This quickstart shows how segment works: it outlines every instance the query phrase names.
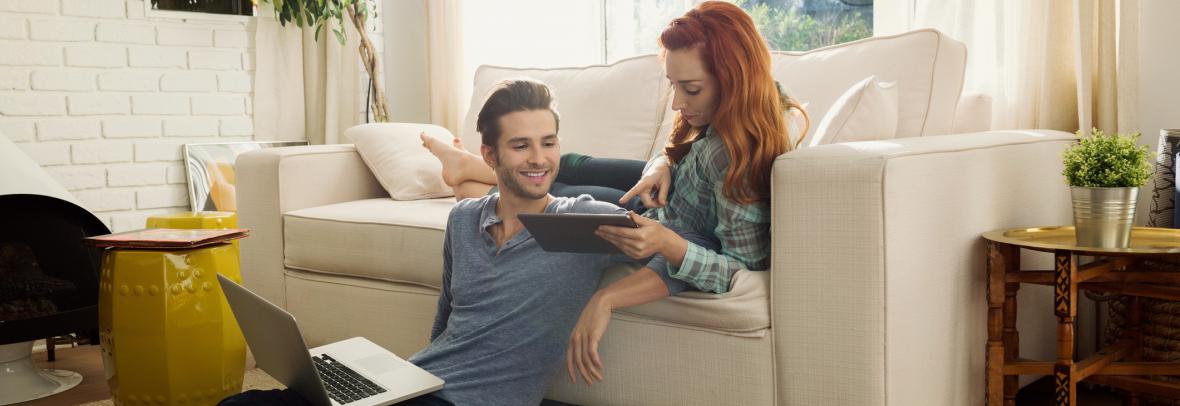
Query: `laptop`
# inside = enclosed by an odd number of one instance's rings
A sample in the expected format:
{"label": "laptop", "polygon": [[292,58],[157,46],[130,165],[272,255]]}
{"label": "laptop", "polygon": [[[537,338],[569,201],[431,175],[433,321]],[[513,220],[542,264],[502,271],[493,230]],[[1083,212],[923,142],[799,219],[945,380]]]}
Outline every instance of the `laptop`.
{"label": "laptop", "polygon": [[259,367],[275,379],[301,395],[314,405],[321,406],[338,405],[375,406],[391,404],[441,389],[444,381],[364,338],[357,337],[325,345],[308,350],[293,316],[222,275],[217,275],[221,287]]}

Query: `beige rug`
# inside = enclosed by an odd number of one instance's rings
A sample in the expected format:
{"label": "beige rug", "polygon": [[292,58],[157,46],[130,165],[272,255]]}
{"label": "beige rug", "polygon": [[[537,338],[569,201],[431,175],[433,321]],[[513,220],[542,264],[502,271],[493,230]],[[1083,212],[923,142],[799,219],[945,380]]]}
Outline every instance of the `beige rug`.
{"label": "beige rug", "polygon": [[[275,380],[260,369],[253,369],[245,372],[243,383],[243,391],[254,389],[260,389],[264,390],[271,389],[284,388],[283,385]],[[110,398],[106,400],[83,404],[82,406],[113,406],[113,402]]]}

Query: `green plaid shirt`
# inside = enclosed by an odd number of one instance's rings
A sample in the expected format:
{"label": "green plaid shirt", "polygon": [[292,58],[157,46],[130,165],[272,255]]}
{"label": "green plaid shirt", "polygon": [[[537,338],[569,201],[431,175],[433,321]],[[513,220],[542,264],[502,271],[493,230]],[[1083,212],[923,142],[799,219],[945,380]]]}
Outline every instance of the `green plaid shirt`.
{"label": "green plaid shirt", "polygon": [[680,230],[689,230],[705,235],[715,236],[720,242],[721,252],[715,252],[690,242],[680,267],[667,263],[668,275],[686,282],[702,291],[720,293],[729,291],[731,278],[736,271],[743,269],[762,271],[769,268],[770,246],[770,209],[768,203],[763,201],[750,204],[737,203],[723,196],[723,187],[729,164],[728,152],[722,140],[709,128],[703,138],[693,143],[690,151],[672,170],[672,192],[665,207],[647,211],[644,215]]}

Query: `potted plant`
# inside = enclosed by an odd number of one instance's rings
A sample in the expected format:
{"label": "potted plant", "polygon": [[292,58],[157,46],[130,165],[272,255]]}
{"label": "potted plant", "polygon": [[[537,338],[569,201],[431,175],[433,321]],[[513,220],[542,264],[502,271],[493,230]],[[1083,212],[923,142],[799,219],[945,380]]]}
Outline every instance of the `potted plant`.
{"label": "potted plant", "polygon": [[1077,242],[1079,246],[1118,248],[1128,248],[1138,189],[1150,177],[1151,169],[1149,162],[1151,158],[1147,147],[1137,145],[1138,133],[1124,135],[1116,133],[1107,135],[1095,128],[1091,136],[1081,138],[1079,142],[1067,148],[1063,155],[1064,165],[1063,174],[1071,188]]}

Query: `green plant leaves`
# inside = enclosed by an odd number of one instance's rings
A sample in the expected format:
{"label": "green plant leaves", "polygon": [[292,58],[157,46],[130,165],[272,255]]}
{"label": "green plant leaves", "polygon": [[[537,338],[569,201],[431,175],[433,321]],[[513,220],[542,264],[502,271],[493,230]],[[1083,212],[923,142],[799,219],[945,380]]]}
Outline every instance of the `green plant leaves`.
{"label": "green plant leaves", "polygon": [[1091,136],[1080,139],[1078,143],[1069,146],[1063,154],[1064,169],[1063,173],[1069,186],[1090,187],[1138,187],[1145,183],[1151,174],[1151,153],[1146,146],[1138,146],[1137,139],[1142,135],[1138,132],[1126,135],[1116,133],[1108,135],[1095,128]]}
{"label": "green plant leaves", "polygon": [[[315,27],[314,38],[318,41],[324,25],[333,20],[339,21],[339,28],[353,23],[348,16],[347,9],[354,7],[361,21],[366,21],[370,12],[376,10],[374,0],[261,0],[274,5],[276,19],[285,27],[288,22],[292,22],[299,27]],[[343,45],[348,41],[344,30],[337,28],[332,29],[337,40]]]}
{"label": "green plant leaves", "polygon": [[772,50],[789,51],[804,51],[872,36],[872,27],[859,11],[822,15],[818,18],[801,12],[795,6],[788,9],[772,7],[767,4],[750,0],[741,0],[734,3],[748,12]]}

